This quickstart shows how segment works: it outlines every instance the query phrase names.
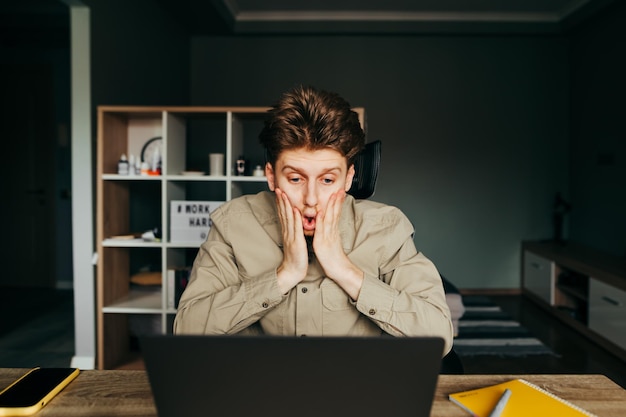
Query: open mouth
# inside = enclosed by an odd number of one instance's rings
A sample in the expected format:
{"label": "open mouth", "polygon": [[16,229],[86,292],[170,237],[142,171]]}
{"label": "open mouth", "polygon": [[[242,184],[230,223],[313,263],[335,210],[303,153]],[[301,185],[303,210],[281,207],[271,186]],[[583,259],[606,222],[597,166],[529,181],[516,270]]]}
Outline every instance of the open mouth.
{"label": "open mouth", "polygon": [[304,216],[303,219],[303,226],[304,230],[309,231],[311,231],[315,229],[315,217],[308,216]]}

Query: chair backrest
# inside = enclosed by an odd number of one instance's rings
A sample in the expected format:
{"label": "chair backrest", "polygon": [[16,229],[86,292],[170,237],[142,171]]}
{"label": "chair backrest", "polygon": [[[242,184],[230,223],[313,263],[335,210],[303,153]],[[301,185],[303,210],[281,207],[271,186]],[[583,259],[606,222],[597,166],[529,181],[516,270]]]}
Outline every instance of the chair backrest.
{"label": "chair backrest", "polygon": [[381,141],[377,140],[366,144],[364,149],[359,153],[355,159],[355,175],[352,182],[352,185],[348,193],[357,199],[366,199],[370,197],[374,194],[377,179],[380,165],[381,155]]}

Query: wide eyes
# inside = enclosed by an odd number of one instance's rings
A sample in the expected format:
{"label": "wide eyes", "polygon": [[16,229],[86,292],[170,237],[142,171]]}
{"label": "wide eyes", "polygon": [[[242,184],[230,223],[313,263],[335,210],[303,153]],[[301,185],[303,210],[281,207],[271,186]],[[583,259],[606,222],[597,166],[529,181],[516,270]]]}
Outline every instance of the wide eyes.
{"label": "wide eyes", "polygon": [[[320,178],[319,182],[325,185],[330,185],[334,184],[336,180],[334,176],[325,176]],[[295,176],[288,176],[288,181],[293,184],[299,184],[304,182],[305,181],[303,177],[293,175]]]}

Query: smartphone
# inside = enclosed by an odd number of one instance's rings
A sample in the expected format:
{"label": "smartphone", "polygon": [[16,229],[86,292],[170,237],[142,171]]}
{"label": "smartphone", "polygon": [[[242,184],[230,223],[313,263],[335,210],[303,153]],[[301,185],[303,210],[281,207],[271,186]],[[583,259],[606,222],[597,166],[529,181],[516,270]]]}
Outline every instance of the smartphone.
{"label": "smartphone", "polygon": [[79,369],[73,368],[33,368],[6,388],[0,392],[0,416],[26,416],[34,414],[44,406],[79,374]]}

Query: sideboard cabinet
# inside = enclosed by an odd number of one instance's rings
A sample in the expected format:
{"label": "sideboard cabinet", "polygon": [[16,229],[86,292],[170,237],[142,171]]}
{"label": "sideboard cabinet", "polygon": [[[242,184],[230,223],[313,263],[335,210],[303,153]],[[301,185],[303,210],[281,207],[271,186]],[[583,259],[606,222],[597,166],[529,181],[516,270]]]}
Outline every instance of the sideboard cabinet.
{"label": "sideboard cabinet", "polygon": [[564,243],[550,242],[524,242],[522,246],[522,285],[523,293],[560,319],[622,359],[626,360],[626,260],[571,242]]}

